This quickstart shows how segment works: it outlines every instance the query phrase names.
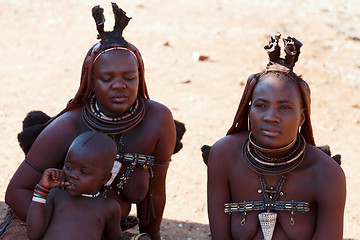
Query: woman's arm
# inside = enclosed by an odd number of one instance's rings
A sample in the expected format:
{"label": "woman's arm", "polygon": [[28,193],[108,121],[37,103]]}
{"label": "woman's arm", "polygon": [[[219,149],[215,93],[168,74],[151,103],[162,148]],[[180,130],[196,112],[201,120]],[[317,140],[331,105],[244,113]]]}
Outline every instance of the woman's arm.
{"label": "woman's arm", "polygon": [[[159,239],[160,235],[160,231],[159,233],[163,213],[166,201],[166,180],[167,170],[169,165],[169,161],[174,150],[176,138],[176,134],[174,121],[170,111],[167,108],[162,110],[161,116],[162,122],[159,123],[159,137],[153,154],[155,157],[157,163],[152,167],[153,174],[153,178],[150,179],[150,186],[152,194],[153,205],[155,213],[155,220],[151,221],[146,224],[140,222],[139,226],[140,228],[140,232],[145,232],[150,234],[152,239]],[[139,205],[147,203],[141,202],[143,203],[138,204],[138,214],[139,214],[139,210],[144,208],[139,206]]]}
{"label": "woman's arm", "polygon": [[[65,113],[53,122],[42,131],[33,144],[27,156],[27,160],[37,168],[43,171],[48,168],[62,168],[68,147],[79,132],[79,130],[67,115],[69,113]],[[14,174],[7,188],[5,198],[6,203],[12,208],[15,213],[21,220],[26,221],[28,210],[30,206],[34,188],[35,186],[40,180],[42,173],[32,167],[25,161],[22,163]]]}
{"label": "woman's arm", "polygon": [[224,204],[230,202],[231,199],[228,182],[228,178],[226,168],[226,145],[221,139],[211,148],[209,156],[208,165],[208,181],[207,192],[208,208],[208,212],[211,234],[211,238],[214,240],[228,240],[232,239],[231,232],[231,222],[230,215],[224,212]]}
{"label": "woman's arm", "polygon": [[5,202],[11,207],[14,212],[21,220],[26,221],[27,215],[31,202],[35,185],[38,183],[41,177],[41,173],[38,172],[32,168],[24,161],[19,167],[13,176],[7,188],[5,198]]}
{"label": "woman's arm", "polygon": [[344,212],[346,197],[346,181],[344,172],[341,168],[334,160],[329,157],[326,162],[322,167],[324,169],[319,169],[318,173],[323,173],[318,176],[319,184],[317,194],[318,192],[317,199],[318,211],[316,227],[316,239],[328,239],[339,240],[343,239],[343,230]]}

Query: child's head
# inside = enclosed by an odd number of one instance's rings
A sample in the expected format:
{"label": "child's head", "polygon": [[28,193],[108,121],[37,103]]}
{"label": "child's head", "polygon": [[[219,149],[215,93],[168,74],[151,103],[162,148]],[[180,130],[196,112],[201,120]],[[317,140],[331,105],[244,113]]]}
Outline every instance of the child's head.
{"label": "child's head", "polygon": [[77,196],[83,194],[93,194],[99,191],[104,184],[111,178],[111,172],[117,152],[117,147],[115,142],[110,137],[103,133],[93,131],[89,131],[81,134],[74,140],[68,150],[64,164],[64,171],[70,185],[66,187],[67,192],[71,195]]}

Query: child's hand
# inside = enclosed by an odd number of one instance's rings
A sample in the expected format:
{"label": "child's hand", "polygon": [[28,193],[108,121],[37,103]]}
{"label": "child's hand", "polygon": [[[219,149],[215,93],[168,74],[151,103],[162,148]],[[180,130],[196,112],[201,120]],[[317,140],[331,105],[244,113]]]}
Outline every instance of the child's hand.
{"label": "child's hand", "polygon": [[42,187],[49,189],[62,186],[67,186],[70,184],[66,181],[66,177],[65,174],[62,170],[53,168],[50,168],[45,170],[39,183]]}

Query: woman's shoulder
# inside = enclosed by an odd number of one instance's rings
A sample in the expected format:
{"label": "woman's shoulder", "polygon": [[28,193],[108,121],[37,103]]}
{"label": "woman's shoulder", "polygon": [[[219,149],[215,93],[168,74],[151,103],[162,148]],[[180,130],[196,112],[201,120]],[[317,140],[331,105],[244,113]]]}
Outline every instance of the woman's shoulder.
{"label": "woman's shoulder", "polygon": [[305,153],[307,157],[311,162],[320,165],[322,169],[323,168],[328,169],[326,168],[333,169],[341,169],[341,166],[330,156],[322,150],[319,148],[313,145],[309,144],[307,144]]}
{"label": "woman's shoulder", "polygon": [[161,103],[151,99],[145,99],[145,103],[146,107],[150,109],[150,110],[165,111],[170,111],[170,109],[168,107]]}
{"label": "woman's shoulder", "polygon": [[[84,129],[84,125],[81,119],[81,112],[78,108],[64,113],[55,119],[41,131],[39,135],[35,140],[31,147],[29,153],[29,157],[32,156],[37,159],[41,156],[45,156],[47,152],[48,153],[58,154],[62,153],[67,150],[73,139]],[[45,162],[50,161],[44,159]],[[32,155],[35,153],[36,157]],[[54,156],[51,158],[55,158]]]}
{"label": "woman's shoulder", "polygon": [[147,99],[145,101],[146,112],[145,115],[147,119],[151,119],[152,124],[156,123],[152,120],[156,119],[156,122],[160,124],[164,124],[169,123],[173,124],[174,118],[173,120],[173,116],[169,108],[166,106],[160,103],[153,100]]}
{"label": "woman's shoulder", "polygon": [[248,132],[245,131],[234,134],[228,135],[222,138],[215,142],[213,146],[212,145],[210,150],[209,157],[209,162],[214,161],[212,162],[221,161],[221,162],[228,161],[232,161],[241,157],[242,147],[247,139],[248,137]]}
{"label": "woman's shoulder", "polygon": [[60,123],[75,124],[81,121],[81,108],[79,107],[77,108],[71,109],[62,114],[54,119],[51,123],[51,124],[56,123]]}
{"label": "woman's shoulder", "polygon": [[248,133],[247,131],[243,131],[233,134],[227,135],[224,137],[215,142],[215,143],[211,148],[211,150],[216,151],[224,151],[224,150],[228,152],[229,150],[234,149],[236,150],[242,147],[248,137]]}
{"label": "woman's shoulder", "polygon": [[75,131],[82,128],[84,124],[83,124],[81,112],[81,108],[76,108],[68,111],[55,118],[46,128],[48,132],[49,130],[54,131],[60,130],[62,132],[70,132]]}
{"label": "woman's shoulder", "polygon": [[318,178],[331,180],[332,179],[338,179],[345,178],[345,175],[343,170],[341,167],[333,158],[317,147],[307,143],[305,155],[306,161],[306,165]]}
{"label": "woman's shoulder", "polygon": [[346,201],[345,200],[346,190],[346,179],[344,171],[338,163],[328,155],[321,150],[315,146],[307,144],[305,155],[305,165],[302,169],[305,171],[299,171],[302,173],[308,184],[314,192],[316,200],[320,205],[337,207],[341,208],[342,202]]}

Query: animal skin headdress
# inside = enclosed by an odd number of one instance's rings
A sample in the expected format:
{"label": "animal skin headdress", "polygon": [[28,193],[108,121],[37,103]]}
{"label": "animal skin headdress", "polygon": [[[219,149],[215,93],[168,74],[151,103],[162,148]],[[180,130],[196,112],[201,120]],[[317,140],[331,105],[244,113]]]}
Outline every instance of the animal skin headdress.
{"label": "animal skin headdress", "polygon": [[98,39],[101,39],[101,47],[104,51],[106,47],[119,45],[122,46],[127,47],[128,44],[122,35],[123,31],[128,24],[131,18],[127,17],[125,12],[116,5],[116,3],[112,3],[113,12],[115,17],[115,23],[113,31],[105,32],[104,28],[105,18],[103,12],[105,11],[98,5],[92,8],[92,15],[95,21],[97,27],[98,35]]}
{"label": "animal skin headdress", "polygon": [[263,72],[250,75],[247,81],[240,103],[231,128],[228,130],[227,135],[249,130],[249,124],[248,119],[252,94],[255,87],[261,77],[269,73],[274,73],[282,75],[296,84],[300,91],[304,107],[305,121],[301,128],[300,132],[308,143],[315,145],[310,116],[311,111],[310,106],[311,102],[310,97],[310,89],[307,83],[300,77],[293,72],[293,68],[298,59],[302,43],[296,39],[291,37],[284,38],[284,50],[286,54],[285,58],[280,58],[280,47],[278,43],[281,36],[279,32],[277,34],[271,37],[269,43],[264,48],[267,52],[269,56],[269,62]]}
{"label": "animal skin headdress", "polygon": [[115,24],[113,30],[106,32],[104,29],[105,18],[103,13],[103,9],[98,5],[92,8],[92,12],[96,25],[98,33],[98,38],[100,41],[92,46],[87,53],[83,63],[80,84],[79,88],[74,98],[70,100],[65,109],[52,119],[51,121],[65,112],[69,110],[83,105],[86,101],[91,93],[92,73],[95,60],[102,54],[107,51],[121,49],[127,50],[133,54],[137,60],[139,76],[139,83],[138,96],[149,99],[149,95],[147,91],[144,72],[144,65],[143,60],[139,51],[135,46],[125,40],[123,36],[123,31],[131,18],[127,17],[125,12],[114,3],[112,3],[112,7],[115,18]]}

